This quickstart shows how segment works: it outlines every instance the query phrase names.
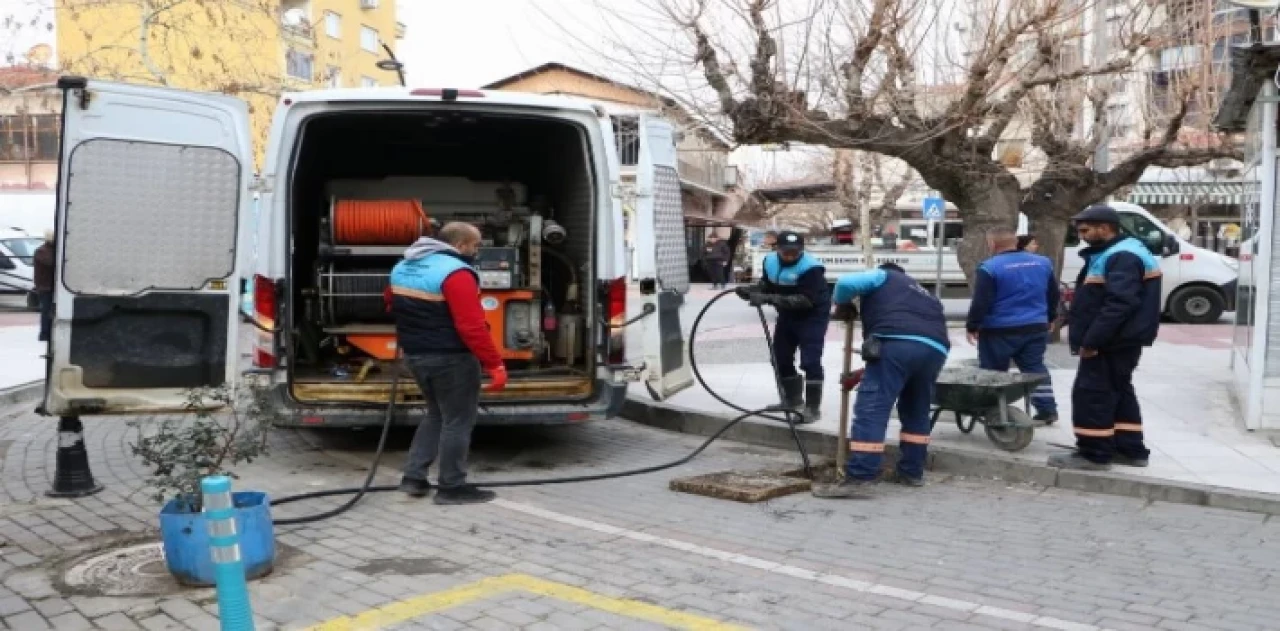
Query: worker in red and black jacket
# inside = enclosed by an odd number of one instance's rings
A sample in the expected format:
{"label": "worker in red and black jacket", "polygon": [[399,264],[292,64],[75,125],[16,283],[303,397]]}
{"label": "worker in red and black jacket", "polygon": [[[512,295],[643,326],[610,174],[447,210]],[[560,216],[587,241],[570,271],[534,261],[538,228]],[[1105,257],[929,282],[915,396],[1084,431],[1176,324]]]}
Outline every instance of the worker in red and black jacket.
{"label": "worker in red and black jacket", "polygon": [[423,237],[405,251],[405,258],[392,269],[389,289],[391,310],[395,317],[397,341],[427,401],[428,413],[413,439],[400,490],[412,496],[423,497],[431,491],[427,470],[439,455],[438,490],[434,499],[436,504],[471,504],[492,501],[495,493],[466,484],[466,465],[471,435],[477,419],[482,370],[492,380],[486,391],[500,391],[507,384],[507,374],[500,354],[491,337],[480,301],[479,277],[471,264],[482,240],[479,230],[470,224],[453,222],[442,227],[437,238]]}

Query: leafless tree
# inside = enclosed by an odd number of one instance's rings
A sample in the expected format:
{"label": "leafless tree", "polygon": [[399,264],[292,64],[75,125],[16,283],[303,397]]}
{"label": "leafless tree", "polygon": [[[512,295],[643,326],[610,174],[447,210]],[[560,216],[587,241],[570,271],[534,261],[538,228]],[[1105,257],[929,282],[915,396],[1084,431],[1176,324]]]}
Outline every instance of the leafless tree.
{"label": "leafless tree", "polygon": [[[1207,123],[1223,76],[1207,55],[1217,36],[1211,0],[1094,0],[1108,5],[1098,8],[1089,0],[980,0],[969,3],[921,0],[650,0],[657,16],[686,37],[630,42],[628,62],[692,109],[721,124],[739,144],[798,143],[869,152],[900,159],[959,210],[966,227],[959,260],[969,275],[986,253],[985,234],[991,227],[1015,225],[1020,210],[1027,214],[1051,257],[1059,253],[1069,216],[1137,181],[1148,166],[1180,167],[1239,154],[1234,145],[1209,132]],[[1109,55],[1092,58],[1091,18],[1105,14]],[[1128,103],[1153,103],[1121,120],[1111,120],[1115,93],[1129,90]],[[1195,44],[1206,54],[1171,69],[1163,58],[1172,49]],[[1095,171],[1094,157],[1101,142],[1119,148],[1109,169]],[[686,74],[682,81],[672,59],[681,61]],[[1150,78],[1162,72],[1158,87]]]}

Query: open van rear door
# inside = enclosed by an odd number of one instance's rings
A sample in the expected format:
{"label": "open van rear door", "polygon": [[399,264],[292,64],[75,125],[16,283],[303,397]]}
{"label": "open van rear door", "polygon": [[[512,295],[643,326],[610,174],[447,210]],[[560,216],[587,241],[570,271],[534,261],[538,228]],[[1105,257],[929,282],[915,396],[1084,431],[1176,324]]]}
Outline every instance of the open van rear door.
{"label": "open van rear door", "polygon": [[644,382],[654,400],[663,400],[689,387],[694,382],[681,321],[681,311],[690,286],[674,128],[670,123],[657,117],[646,115],[640,118],[640,140],[638,164],[636,168],[635,245],[642,307],[652,313],[641,319],[645,371]]}
{"label": "open van rear door", "polygon": [[238,277],[237,252],[238,225],[250,201],[247,191],[254,165],[246,103],[221,95],[65,78],[58,83],[65,93],[56,222],[58,267],[49,379],[44,407],[54,415],[139,413],[184,410],[190,389],[233,383],[238,372],[236,346]]}

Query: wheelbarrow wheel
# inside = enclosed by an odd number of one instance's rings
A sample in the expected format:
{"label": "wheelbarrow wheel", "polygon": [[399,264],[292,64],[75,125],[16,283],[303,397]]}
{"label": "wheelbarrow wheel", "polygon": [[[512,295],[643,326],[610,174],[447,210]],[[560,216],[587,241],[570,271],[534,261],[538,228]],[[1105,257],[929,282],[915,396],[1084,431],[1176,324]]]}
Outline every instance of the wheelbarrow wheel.
{"label": "wheelbarrow wheel", "polygon": [[[993,426],[988,423],[984,423],[985,434],[999,448],[1005,451],[1013,452],[1020,451],[1030,445],[1034,437],[1034,427],[1030,426],[1032,419],[1024,410],[1011,406],[1007,406],[1006,411],[1009,424],[1004,426]],[[985,420],[999,422],[1000,412],[999,408],[995,408],[986,415]]]}
{"label": "wheelbarrow wheel", "polygon": [[977,423],[977,416],[970,416],[966,425],[964,418],[960,412],[955,412],[955,422],[959,430],[964,434],[968,434],[972,432]]}

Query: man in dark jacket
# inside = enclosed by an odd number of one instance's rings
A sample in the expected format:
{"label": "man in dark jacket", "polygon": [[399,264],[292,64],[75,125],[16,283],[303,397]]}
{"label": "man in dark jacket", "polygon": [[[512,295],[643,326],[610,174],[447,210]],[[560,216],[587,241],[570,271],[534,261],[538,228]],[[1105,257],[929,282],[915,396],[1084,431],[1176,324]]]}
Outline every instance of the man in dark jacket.
{"label": "man in dark jacket", "polygon": [[40,324],[38,341],[46,342],[50,339],[53,314],[53,299],[55,284],[56,243],[53,231],[46,231],[44,243],[36,249],[33,255],[33,282],[40,309]]}
{"label": "man in dark jacket", "polygon": [[[759,285],[738,288],[737,294],[753,306],[772,305],[779,311],[774,334],[774,357],[783,386],[783,407],[795,410],[804,409],[803,422],[809,423],[820,419],[824,377],[822,356],[830,315],[830,294],[825,277],[825,268],[816,258],[805,252],[803,237],[795,232],[785,231],[778,235],[776,250],[766,256],[763,265],[764,277]],[[800,368],[806,373],[801,377],[795,367],[795,354],[798,347],[800,354]]]}
{"label": "man in dark jacket", "polygon": [[859,498],[869,496],[878,481],[890,413],[896,402],[901,425],[898,466],[890,481],[914,487],[924,486],[924,469],[931,432],[931,408],[935,383],[948,355],[950,342],[942,303],[893,263],[885,263],[875,270],[842,275],[835,288],[836,318],[844,320],[853,320],[852,299],[860,297],[864,341],[862,357],[866,367],[856,399],[844,480],[840,484],[815,487],[813,495],[826,498]]}
{"label": "man in dark jacket", "polygon": [[1157,337],[1161,312],[1161,272],[1159,263],[1143,243],[1120,232],[1118,213],[1107,205],[1093,205],[1073,218],[1080,237],[1090,245],[1080,253],[1085,263],[1076,282],[1076,289],[1069,316],[1069,346],[1081,358],[1072,394],[1073,420],[1077,451],[1050,456],[1049,466],[1090,470],[1109,470],[1111,463],[1147,467],[1149,454],[1143,439],[1141,413],[1131,380],[1145,346],[1151,346]]}
{"label": "man in dark jacket", "polygon": [[478,229],[466,223],[450,223],[439,230],[439,240],[425,236],[405,251],[405,258],[392,269],[390,287],[392,311],[395,316],[397,341],[426,399],[429,411],[415,433],[400,489],[411,496],[422,497],[429,493],[428,468],[439,455],[439,489],[433,501],[438,504],[473,504],[493,500],[495,493],[466,484],[466,466],[472,432],[477,418],[482,369],[493,379],[487,391],[503,390],[508,379],[503,360],[492,339],[480,301],[479,278],[471,263],[482,239]]}
{"label": "man in dark jacket", "polygon": [[729,261],[730,255],[728,244],[720,240],[718,234],[712,233],[708,236],[704,249],[703,258],[704,269],[709,278],[713,289],[722,288],[726,283],[726,267]]}
{"label": "man in dark jacket", "polygon": [[[999,228],[988,232],[988,246],[994,255],[980,265],[975,275],[974,289],[966,325],[969,342],[978,344],[980,368],[1008,372],[1011,360],[1023,374],[1049,374],[1044,362],[1050,324],[1056,319],[1059,300],[1059,291],[1052,262],[1043,256],[1019,250],[1016,232],[1009,228]],[[1045,381],[1037,387],[1030,400],[1036,409],[1035,419],[1048,424],[1058,421],[1057,406],[1050,381]]]}

